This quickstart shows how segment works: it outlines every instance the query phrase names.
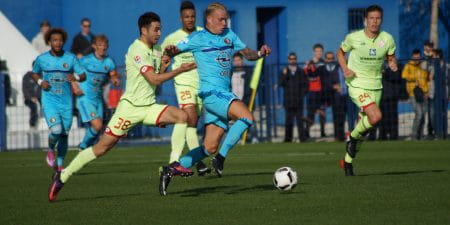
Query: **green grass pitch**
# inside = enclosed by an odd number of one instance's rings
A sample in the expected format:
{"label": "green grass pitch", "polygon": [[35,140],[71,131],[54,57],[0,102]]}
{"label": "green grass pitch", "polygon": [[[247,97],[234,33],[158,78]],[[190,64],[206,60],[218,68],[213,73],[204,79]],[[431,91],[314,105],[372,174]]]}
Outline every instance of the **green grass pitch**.
{"label": "green grass pitch", "polygon": [[[240,146],[230,152],[225,164],[224,176],[220,179],[212,175],[204,177],[176,178],[170,183],[168,196],[162,198],[158,192],[158,167],[166,163],[169,157],[169,146],[114,149],[106,156],[91,163],[71,179],[61,192],[56,203],[50,204],[47,199],[47,189],[50,183],[51,170],[45,166],[44,152],[12,152],[0,153],[0,224],[214,224],[353,224],[409,224],[450,224],[450,141],[400,142],[366,142],[354,163],[356,177],[345,177],[337,162],[343,155],[343,143],[271,144],[263,144]],[[299,173],[299,184],[293,191],[283,192],[275,189],[272,183],[273,172],[281,166],[290,166]],[[66,163],[73,158],[76,152],[70,151]]]}

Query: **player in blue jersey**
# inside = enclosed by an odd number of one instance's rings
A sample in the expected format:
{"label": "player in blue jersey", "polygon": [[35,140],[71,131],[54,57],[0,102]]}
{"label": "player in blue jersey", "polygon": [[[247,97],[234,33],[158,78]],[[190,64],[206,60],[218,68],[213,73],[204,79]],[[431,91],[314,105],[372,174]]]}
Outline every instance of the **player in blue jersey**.
{"label": "player in blue jersey", "polygon": [[[33,67],[33,78],[42,89],[42,107],[45,118],[50,130],[49,135],[49,149],[46,160],[48,165],[60,171],[63,165],[63,161],[68,149],[68,136],[72,123],[72,97],[71,82],[85,81],[85,75],[84,71],[80,65],[76,56],[63,50],[63,46],[67,38],[67,34],[63,29],[55,28],[46,33],[45,40],[50,45],[51,50],[38,56]],[[54,151],[57,149],[56,165],[55,162]]]}
{"label": "player in blue jersey", "polygon": [[80,88],[83,94],[77,97],[77,107],[80,113],[83,122],[85,123],[89,122],[90,126],[86,130],[85,136],[79,146],[80,150],[82,150],[93,145],[99,132],[103,125],[102,119],[103,115],[103,86],[109,77],[112,84],[116,86],[120,85],[119,75],[116,70],[115,65],[112,59],[105,54],[108,48],[108,38],[104,35],[97,35],[93,40],[92,45],[94,52],[80,59],[80,63],[86,72],[86,81],[80,84]]}
{"label": "player in blue jersey", "polygon": [[[227,24],[227,11],[224,5],[217,3],[211,3],[205,11],[206,29],[195,32],[177,44],[166,47],[166,53],[172,55],[188,51],[193,53],[197,65],[199,76],[199,95],[202,99],[205,110],[205,120],[206,128],[203,145],[189,152],[177,162],[172,163],[164,168],[160,175],[160,195],[167,195],[167,187],[174,173],[175,169],[180,166],[188,168],[208,156],[217,152],[222,137],[226,131],[228,131],[218,153],[213,159],[213,167],[220,178],[222,174],[225,159],[229,151],[239,140],[242,134],[255,122],[252,113],[248,110],[247,106],[234,95],[231,90],[231,59],[235,51],[239,51],[247,60],[255,60],[259,58],[270,54],[270,49],[267,45],[263,45],[258,52],[248,48],[231,29],[226,28]],[[228,129],[228,124],[230,120],[235,120],[234,124]]]}

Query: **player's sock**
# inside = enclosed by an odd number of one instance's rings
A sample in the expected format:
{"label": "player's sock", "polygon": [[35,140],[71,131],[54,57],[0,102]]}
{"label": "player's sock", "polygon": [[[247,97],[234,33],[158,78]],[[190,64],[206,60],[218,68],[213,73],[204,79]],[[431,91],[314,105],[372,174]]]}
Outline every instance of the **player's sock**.
{"label": "player's sock", "polygon": [[49,147],[51,150],[55,150],[56,145],[58,142],[63,132],[63,129],[61,124],[58,123],[49,128],[50,129],[48,141]]}
{"label": "player's sock", "polygon": [[352,163],[353,158],[347,153],[346,154],[344,160],[346,163]]}
{"label": "player's sock", "polygon": [[93,145],[94,142],[97,136],[98,132],[96,131],[91,127],[89,127],[86,131],[85,135],[79,147],[83,150],[88,147]]}
{"label": "player's sock", "polygon": [[65,168],[61,173],[61,182],[66,183],[73,173],[77,172],[87,164],[96,158],[92,147],[88,147],[88,148],[78,154],[71,162],[68,167]]}
{"label": "player's sock", "polygon": [[230,149],[239,141],[241,136],[253,123],[253,121],[246,118],[239,118],[231,127],[228,132],[225,138],[219,151],[219,154],[225,158],[227,155]]}
{"label": "player's sock", "polygon": [[209,155],[209,153],[203,146],[199,146],[199,147],[192,150],[187,153],[187,154],[180,158],[180,164],[185,168],[189,168],[196,164],[198,162],[205,158]]}
{"label": "player's sock", "polygon": [[174,126],[171,138],[171,144],[172,150],[171,150],[169,163],[176,161],[178,161],[184,148],[184,147],[186,140],[186,132],[187,124],[185,123],[178,123],[174,125]]}
{"label": "player's sock", "polygon": [[197,132],[197,128],[195,127],[187,127],[186,132],[186,141],[189,149],[191,150],[199,147],[199,142]]}
{"label": "player's sock", "polygon": [[64,159],[67,153],[68,147],[68,135],[66,134],[62,134],[58,142],[57,149],[57,164],[58,168],[62,168]]}
{"label": "player's sock", "polygon": [[367,132],[368,131],[374,126],[370,124],[368,116],[364,114],[357,124],[356,126],[351,133],[351,136],[356,139],[360,139],[364,137]]}

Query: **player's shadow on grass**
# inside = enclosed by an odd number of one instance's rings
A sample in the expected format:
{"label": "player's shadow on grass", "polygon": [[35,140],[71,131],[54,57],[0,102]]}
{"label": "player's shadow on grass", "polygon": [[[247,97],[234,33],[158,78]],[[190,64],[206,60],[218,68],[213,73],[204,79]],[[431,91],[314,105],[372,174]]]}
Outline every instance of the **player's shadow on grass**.
{"label": "player's shadow on grass", "polygon": [[99,171],[85,172],[81,172],[74,174],[77,176],[95,175],[102,174],[120,174],[131,173],[135,171],[127,170],[111,171],[110,170],[108,171],[104,170],[106,171]]}
{"label": "player's shadow on grass", "polygon": [[170,193],[170,195],[179,195],[182,197],[195,197],[205,194],[222,193],[227,190],[230,189],[237,187],[239,186],[229,185],[223,185],[223,186],[203,187],[199,188],[189,189],[177,192]]}
{"label": "player's shadow on grass", "polygon": [[[232,177],[249,176],[266,175],[273,175],[273,172],[256,172],[252,173],[239,173],[225,174],[222,176],[227,177]],[[206,177],[206,179],[215,179],[219,178],[213,171],[213,175],[211,176]]]}
{"label": "player's shadow on grass", "polygon": [[366,174],[356,175],[359,176],[388,176],[403,175],[414,174],[431,173],[438,173],[445,172],[445,170],[423,170],[419,171],[400,171],[390,172],[382,173]]}
{"label": "player's shadow on grass", "polygon": [[148,195],[148,193],[128,193],[130,194],[125,194],[109,195],[105,195],[90,197],[71,198],[62,199],[57,201],[58,202],[69,202],[74,201],[91,200],[104,199],[117,198],[130,197],[137,196],[141,196]]}

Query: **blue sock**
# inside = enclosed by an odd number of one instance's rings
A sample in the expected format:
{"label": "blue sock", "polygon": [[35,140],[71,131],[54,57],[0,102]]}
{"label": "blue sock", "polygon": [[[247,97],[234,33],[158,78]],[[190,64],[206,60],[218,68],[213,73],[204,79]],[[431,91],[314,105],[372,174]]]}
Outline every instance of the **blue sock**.
{"label": "blue sock", "polygon": [[91,127],[89,127],[86,131],[85,135],[79,147],[82,149],[88,148],[88,147],[92,146],[94,142],[96,139],[98,132],[96,131]]}
{"label": "blue sock", "polygon": [[233,146],[240,140],[241,136],[253,123],[253,121],[246,118],[239,118],[231,127],[228,132],[225,138],[219,151],[219,154],[225,158]]}
{"label": "blue sock", "polygon": [[63,166],[63,161],[66,155],[68,148],[68,135],[66,134],[62,134],[57,146],[58,151],[57,154],[57,165],[58,167]]}
{"label": "blue sock", "polygon": [[55,150],[56,145],[60,139],[62,134],[62,125],[58,123],[49,128],[50,129],[48,141],[49,147],[51,150]]}
{"label": "blue sock", "polygon": [[179,161],[182,166],[186,168],[189,168],[196,164],[198,162],[205,158],[209,155],[208,151],[202,146],[200,146],[196,148],[188,152],[188,153],[181,157]]}

